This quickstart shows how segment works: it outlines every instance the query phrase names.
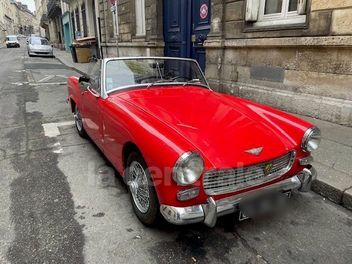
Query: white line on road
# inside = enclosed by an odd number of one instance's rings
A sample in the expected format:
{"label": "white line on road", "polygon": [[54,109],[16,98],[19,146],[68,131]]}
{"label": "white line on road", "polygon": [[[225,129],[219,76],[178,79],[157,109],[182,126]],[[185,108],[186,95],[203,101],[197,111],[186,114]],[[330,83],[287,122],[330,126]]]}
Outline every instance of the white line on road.
{"label": "white line on road", "polygon": [[54,77],[56,76],[54,75],[49,75],[45,77],[38,81],[38,83],[40,83],[53,78]]}
{"label": "white line on road", "polygon": [[60,135],[59,127],[62,126],[74,125],[74,121],[66,121],[68,122],[50,123],[42,124],[44,131],[45,136],[50,137],[56,137],[59,135]]}
{"label": "white line on road", "polygon": [[10,84],[15,85],[21,86],[25,84],[28,84],[28,82],[14,82]]}
{"label": "white line on road", "polygon": [[65,85],[68,83],[64,82],[54,82],[50,83],[29,83],[30,86],[38,86],[53,85]]}

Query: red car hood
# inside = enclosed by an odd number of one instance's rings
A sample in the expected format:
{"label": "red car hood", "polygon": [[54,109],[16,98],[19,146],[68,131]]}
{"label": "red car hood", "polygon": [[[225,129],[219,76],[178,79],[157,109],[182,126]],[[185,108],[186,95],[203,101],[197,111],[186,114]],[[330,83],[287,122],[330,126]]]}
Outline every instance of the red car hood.
{"label": "red car hood", "polygon": [[[134,90],[116,94],[116,96],[123,99],[153,116],[173,129],[190,142],[191,146],[200,152],[215,168],[231,168],[250,164],[278,157],[297,146],[297,142],[292,138],[278,125],[269,118],[262,115],[260,105],[232,96],[228,96],[198,87],[178,87],[154,87],[147,89]],[[262,153],[257,156],[247,153],[246,150],[263,147]]]}

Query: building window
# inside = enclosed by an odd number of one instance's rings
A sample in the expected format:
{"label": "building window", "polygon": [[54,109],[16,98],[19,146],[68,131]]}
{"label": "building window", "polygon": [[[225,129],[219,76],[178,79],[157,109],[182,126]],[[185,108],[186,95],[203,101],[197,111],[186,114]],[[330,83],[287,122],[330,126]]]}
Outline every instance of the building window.
{"label": "building window", "polygon": [[75,35],[77,39],[77,37],[80,38],[81,36],[80,21],[79,13],[79,9],[77,8],[75,11],[75,17],[76,27],[76,31]]}
{"label": "building window", "polygon": [[84,2],[81,6],[82,23],[83,25],[83,32],[82,32],[84,37],[87,37],[88,35],[87,19],[86,14],[86,9],[85,4]]}
{"label": "building window", "polygon": [[74,38],[76,35],[76,31],[75,20],[75,16],[74,12],[75,11],[71,12],[71,21],[73,34]]}
{"label": "building window", "polygon": [[119,30],[118,17],[118,13],[117,4],[113,5],[112,4],[111,9],[113,21],[113,25],[114,35],[116,38],[119,34]]}
{"label": "building window", "polygon": [[136,24],[136,35],[139,36],[143,36],[146,34],[145,21],[145,0],[135,0],[135,6]]}
{"label": "building window", "polygon": [[306,4],[306,0],[260,0],[258,8],[259,8],[258,13],[257,19],[253,25],[256,26],[273,26],[280,25],[301,24],[306,22],[305,8]]}

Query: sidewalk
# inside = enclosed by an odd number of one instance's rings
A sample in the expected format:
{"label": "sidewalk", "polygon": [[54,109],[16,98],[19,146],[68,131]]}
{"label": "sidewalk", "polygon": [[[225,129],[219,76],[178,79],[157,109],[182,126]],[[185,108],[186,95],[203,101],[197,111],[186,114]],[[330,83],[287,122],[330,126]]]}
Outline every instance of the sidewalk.
{"label": "sidewalk", "polygon": [[317,151],[313,153],[314,160],[313,164],[317,170],[318,174],[318,178],[311,188],[318,193],[332,201],[345,207],[352,210],[352,128],[343,126],[328,122],[304,116],[299,116],[302,118],[314,124],[320,128],[322,133],[322,139],[320,147]]}
{"label": "sidewalk", "polygon": [[[312,190],[320,194],[330,200],[347,208],[352,210],[352,127],[347,127],[324,121],[304,116],[298,116],[314,124],[320,128],[322,133],[322,141],[319,149],[313,153],[314,161],[313,165],[317,169],[318,175],[318,179],[313,183]],[[54,53],[56,57],[60,62],[82,74],[88,73],[89,63],[73,63],[72,60],[71,54],[68,52],[55,49]]]}
{"label": "sidewalk", "polygon": [[71,53],[64,50],[59,50],[61,49],[54,48],[54,54],[56,58],[57,59],[63,64],[72,69],[78,72],[82,75],[87,74],[89,70],[90,64],[91,63],[74,63],[72,59]]}

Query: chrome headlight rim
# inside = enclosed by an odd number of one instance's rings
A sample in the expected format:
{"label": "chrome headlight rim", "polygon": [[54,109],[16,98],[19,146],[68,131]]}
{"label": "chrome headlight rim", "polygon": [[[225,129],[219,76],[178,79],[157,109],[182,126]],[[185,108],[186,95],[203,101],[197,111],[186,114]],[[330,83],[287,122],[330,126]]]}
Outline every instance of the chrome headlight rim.
{"label": "chrome headlight rim", "polygon": [[311,151],[308,147],[308,144],[312,137],[317,137],[319,138],[319,142],[320,144],[321,136],[321,132],[319,128],[315,126],[306,130],[306,131],[303,137],[301,145],[301,149],[305,152],[311,153],[310,152],[314,151],[319,148],[319,143],[316,149],[311,149]]}
{"label": "chrome headlight rim", "polygon": [[[200,178],[204,171],[204,161],[201,155],[197,152],[193,151],[189,151],[182,154],[177,160],[173,169],[172,175],[173,179],[178,185],[183,186],[187,186],[192,184],[196,182]],[[183,180],[178,177],[179,171],[184,166],[193,159],[194,158],[200,159],[202,168],[201,172],[197,176],[194,180],[186,182],[184,178],[183,179]]]}

